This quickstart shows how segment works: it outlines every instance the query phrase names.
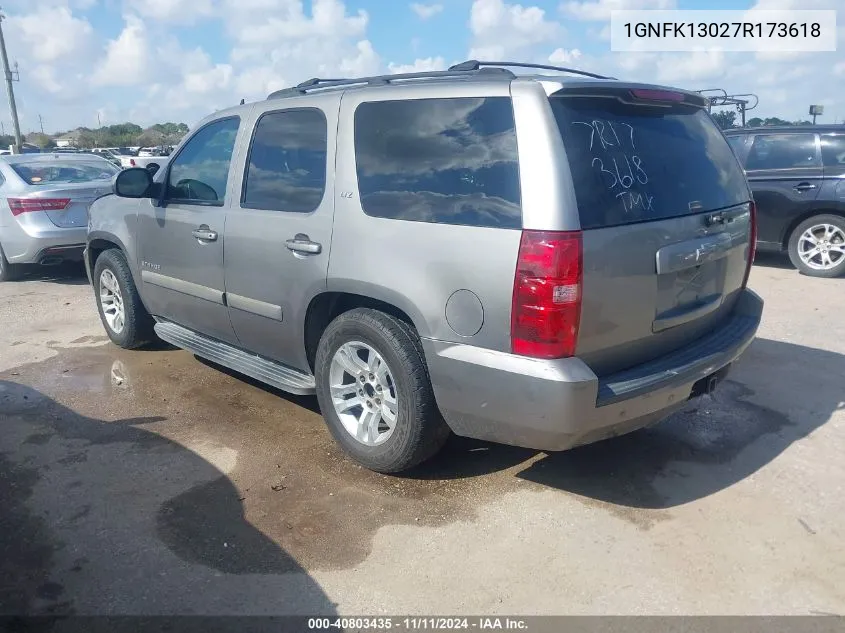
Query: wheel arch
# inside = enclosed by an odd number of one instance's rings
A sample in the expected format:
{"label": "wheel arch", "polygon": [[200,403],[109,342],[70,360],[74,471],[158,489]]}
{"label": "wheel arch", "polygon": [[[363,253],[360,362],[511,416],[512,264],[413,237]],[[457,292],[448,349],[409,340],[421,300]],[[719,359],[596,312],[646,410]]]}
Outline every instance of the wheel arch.
{"label": "wheel arch", "polygon": [[118,237],[111,233],[102,231],[90,231],[88,235],[85,262],[86,269],[93,287],[94,283],[94,272],[97,260],[101,254],[107,250],[114,249],[118,249],[126,260],[131,276],[139,295],[144,308],[149,311],[141,291],[142,287],[135,262],[133,262],[125,245]]}
{"label": "wheel arch", "polygon": [[327,290],[313,297],[309,303],[306,313],[303,332],[304,336],[303,342],[309,367],[313,372],[317,346],[322,335],[329,323],[342,314],[356,308],[369,308],[382,311],[395,317],[411,325],[422,336],[419,325],[419,321],[414,319],[409,312],[393,302],[367,294],[338,290]]}
{"label": "wheel arch", "polygon": [[832,215],[840,217],[845,221],[845,211],[833,208],[818,208],[806,212],[798,216],[791,221],[787,227],[781,239],[781,246],[784,251],[788,250],[790,240],[795,229],[803,222],[813,217],[823,215]]}

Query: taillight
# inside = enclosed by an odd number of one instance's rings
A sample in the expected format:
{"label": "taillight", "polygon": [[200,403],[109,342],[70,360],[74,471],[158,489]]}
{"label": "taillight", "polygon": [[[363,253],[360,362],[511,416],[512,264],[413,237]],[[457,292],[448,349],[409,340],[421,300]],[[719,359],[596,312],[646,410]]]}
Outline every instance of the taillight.
{"label": "taillight", "polygon": [[649,89],[632,89],[631,92],[632,96],[639,100],[648,101],[675,102],[682,102],[686,99],[683,93],[665,90]]}
{"label": "taillight", "polygon": [[135,167],[136,165],[136,161],[135,163],[134,159],[130,158],[130,166]]}
{"label": "taillight", "polygon": [[748,259],[746,265],[746,269],[742,285],[743,289],[746,287],[754,260],[756,255],[757,239],[757,221],[756,204],[752,201],[749,206],[750,214],[749,246],[748,249]]}
{"label": "taillight", "polygon": [[511,324],[512,353],[538,358],[560,358],[574,355],[577,339],[581,312],[582,260],[582,232],[563,232],[526,230],[522,232],[514,284]]}
{"label": "taillight", "polygon": [[17,216],[27,212],[38,211],[53,211],[62,210],[66,208],[70,202],[70,199],[64,198],[55,199],[39,198],[8,198],[7,200],[13,216]]}

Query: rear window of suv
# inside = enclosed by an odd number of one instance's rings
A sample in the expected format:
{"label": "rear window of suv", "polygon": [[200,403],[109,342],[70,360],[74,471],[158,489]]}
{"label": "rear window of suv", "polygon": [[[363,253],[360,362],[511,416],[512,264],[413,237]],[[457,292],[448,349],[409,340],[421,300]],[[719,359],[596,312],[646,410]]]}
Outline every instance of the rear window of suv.
{"label": "rear window of suv", "polygon": [[521,213],[517,146],[512,105],[508,97],[442,98],[361,103],[355,111],[355,152],[360,198],[364,212],[370,216],[424,222],[504,228],[521,228]]}
{"label": "rear window of suv", "polygon": [[749,194],[744,175],[730,146],[716,125],[704,110],[686,105],[657,106],[628,104],[613,98],[587,96],[569,97],[553,96],[550,100],[564,143],[573,180],[582,229],[598,228],[665,219],[725,208],[749,201]]}

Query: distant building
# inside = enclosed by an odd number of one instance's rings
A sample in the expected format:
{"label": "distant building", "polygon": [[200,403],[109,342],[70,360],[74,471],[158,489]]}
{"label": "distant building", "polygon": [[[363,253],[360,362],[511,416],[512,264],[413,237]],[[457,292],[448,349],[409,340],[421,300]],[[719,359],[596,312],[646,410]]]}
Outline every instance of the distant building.
{"label": "distant building", "polygon": [[75,130],[61,136],[55,138],[54,141],[57,148],[77,147],[78,145],[81,133],[79,130]]}

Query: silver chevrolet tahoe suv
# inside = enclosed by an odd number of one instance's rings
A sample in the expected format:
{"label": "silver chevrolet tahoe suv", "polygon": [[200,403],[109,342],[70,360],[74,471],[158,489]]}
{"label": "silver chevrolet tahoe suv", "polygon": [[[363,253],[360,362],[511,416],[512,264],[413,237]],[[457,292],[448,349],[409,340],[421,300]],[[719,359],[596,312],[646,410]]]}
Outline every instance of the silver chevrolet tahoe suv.
{"label": "silver chevrolet tahoe suv", "polygon": [[377,472],[400,472],[435,454],[450,433],[549,451],[561,450],[654,424],[697,395],[710,392],[753,339],[761,317],[762,301],[746,287],[755,245],[755,208],[741,168],[699,94],[550,67],[535,67],[534,74],[514,74],[512,64],[469,62],[438,72],[338,80],[314,79],[205,118],[182,143],[159,174],[128,168],[114,179],[114,193],[92,204],[85,260],[105,330],[118,346],[134,349],[153,336],[292,394],[315,394],[332,435],[352,459]]}

